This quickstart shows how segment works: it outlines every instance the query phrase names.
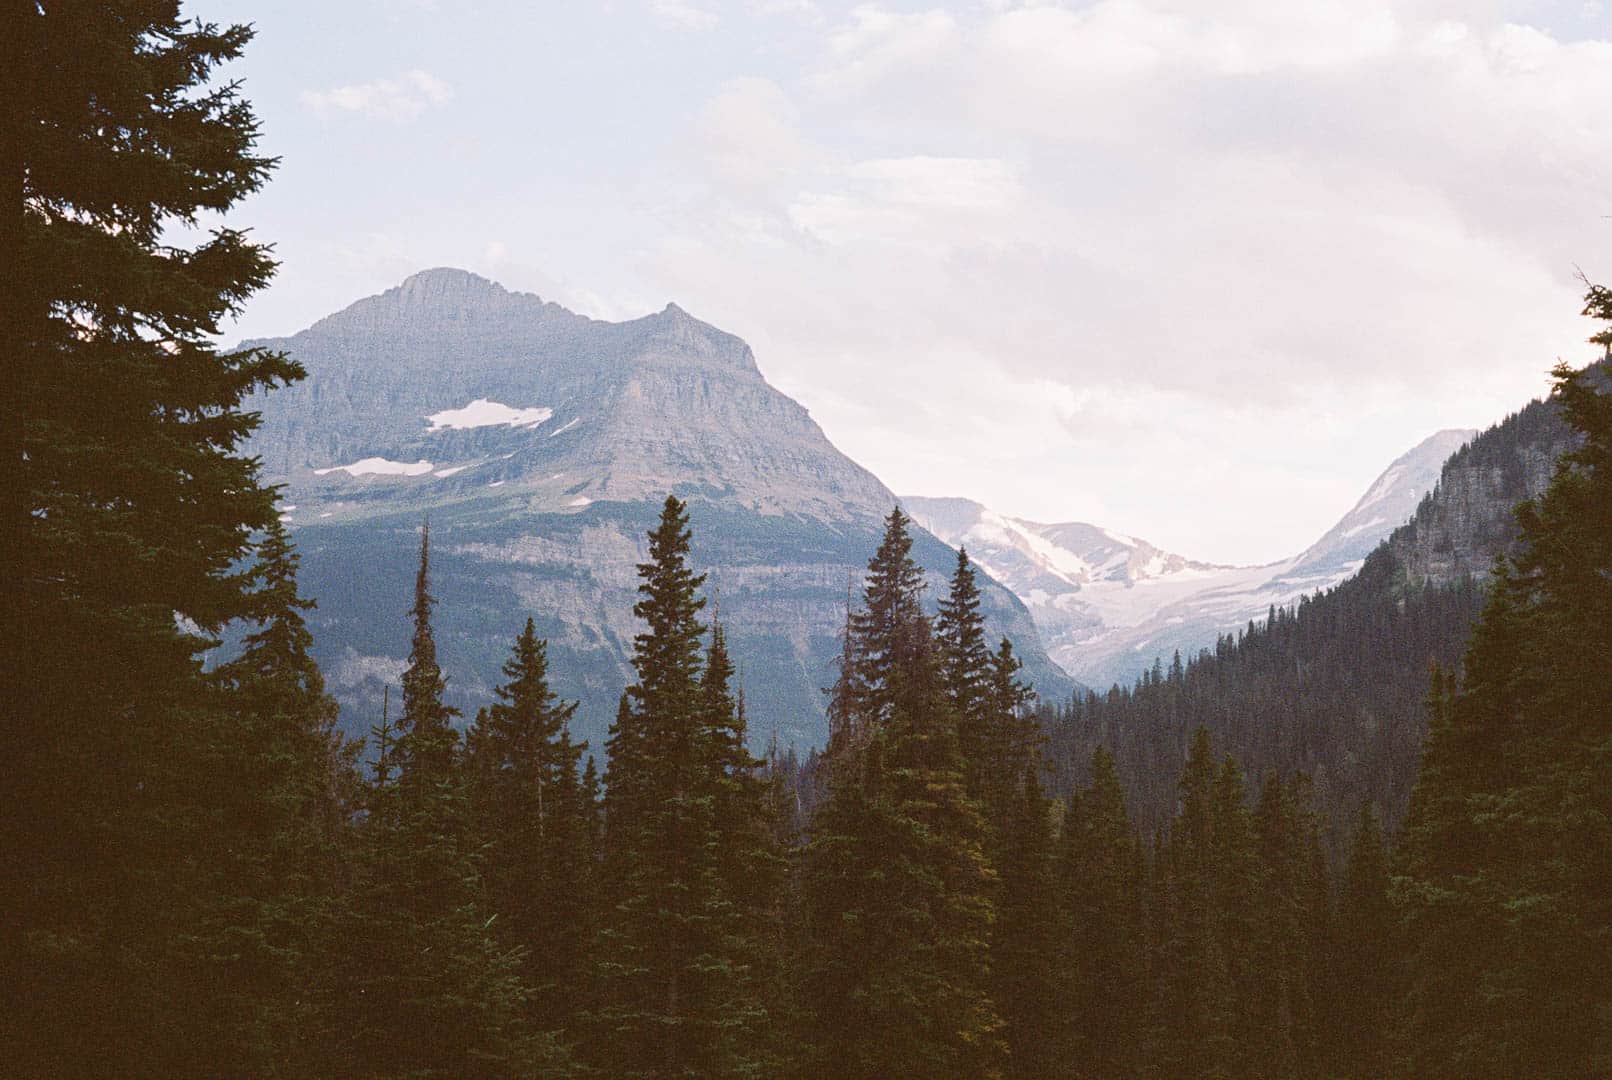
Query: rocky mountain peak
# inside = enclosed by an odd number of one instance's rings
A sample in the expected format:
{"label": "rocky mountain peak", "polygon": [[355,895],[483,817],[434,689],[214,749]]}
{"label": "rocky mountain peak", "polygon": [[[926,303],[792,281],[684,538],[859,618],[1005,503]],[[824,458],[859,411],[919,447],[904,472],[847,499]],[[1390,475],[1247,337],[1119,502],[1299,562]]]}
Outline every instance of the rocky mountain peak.
{"label": "rocky mountain peak", "polygon": [[514,338],[552,331],[555,325],[589,320],[534,294],[510,291],[490,280],[463,269],[440,267],[421,271],[379,294],[364,298],[314,324],[299,337],[423,341],[430,340],[503,344]]}
{"label": "rocky mountain peak", "polygon": [[1445,462],[1478,433],[1475,429],[1445,429],[1430,436],[1391,463],[1344,517],[1299,557],[1294,569],[1335,568],[1365,557],[1387,534],[1414,514],[1418,505],[1436,486]]}
{"label": "rocky mountain peak", "polygon": [[[460,270],[429,270],[291,337],[259,343],[302,360],[310,377],[261,400],[263,422],[249,446],[272,480],[286,485],[281,509],[303,556],[303,587],[321,603],[314,620],[320,658],[352,729],[362,731],[405,662],[407,592],[421,516],[430,511],[441,645],[454,705],[472,711],[496,684],[511,636],[531,615],[548,641],[557,693],[583,701],[576,732],[601,747],[614,706],[629,679],[638,565],[646,559],[645,538],[668,491],[690,500],[699,566],[712,570],[735,655],[745,659],[753,733],[778,730],[801,746],[822,744],[823,687],[832,681],[847,582],[860,576],[895,497],[875,476],[838,451],[800,405],[766,383],[746,343],[672,305],[638,319],[616,323],[588,319]],[[1076,688],[1044,653],[1029,614],[1006,588],[987,580],[981,583],[992,633],[1011,637],[1039,691],[1056,701]],[[954,555],[935,536],[918,532],[913,555],[929,574],[931,597],[942,594]]]}
{"label": "rocky mountain peak", "polygon": [[444,302],[476,302],[508,296],[510,292],[497,283],[466,270],[450,267],[436,267],[420,271],[408,277],[390,292],[395,291],[404,305],[425,304],[440,304]]}
{"label": "rocky mountain peak", "polygon": [[676,303],[668,303],[662,311],[621,326],[636,332],[638,358],[651,361],[670,358],[685,366],[691,361],[709,364],[748,376],[761,376],[752,352],[743,340],[694,317]]}

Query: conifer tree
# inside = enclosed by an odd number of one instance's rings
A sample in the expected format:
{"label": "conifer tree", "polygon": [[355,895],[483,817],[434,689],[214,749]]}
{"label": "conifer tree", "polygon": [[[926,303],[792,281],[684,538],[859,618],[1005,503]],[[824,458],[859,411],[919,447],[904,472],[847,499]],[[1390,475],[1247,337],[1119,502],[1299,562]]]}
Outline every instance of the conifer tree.
{"label": "conifer tree", "polygon": [[1214,935],[1225,958],[1228,995],[1224,1005],[1229,1014],[1230,1068],[1236,1076],[1254,1075],[1257,1071],[1257,1043],[1266,1033],[1257,1029],[1253,1001],[1263,980],[1252,948],[1254,938],[1256,870],[1253,825],[1248,809],[1246,786],[1240,766],[1229,756],[1222,761],[1214,781],[1211,810],[1211,900],[1215,921]]}
{"label": "conifer tree", "polygon": [[995,654],[986,646],[977,577],[965,550],[960,550],[948,595],[940,601],[934,630],[940,678],[956,721],[968,795],[980,804],[987,826],[987,854],[995,858],[994,834],[1006,830],[1017,815],[1022,778],[1035,761],[1035,724],[1027,709],[1035,694],[1018,679],[1023,666],[1005,637]]}
{"label": "conifer tree", "polygon": [[1336,952],[1337,982],[1328,1013],[1332,1066],[1337,1075],[1365,1080],[1390,1074],[1388,1025],[1398,990],[1396,976],[1401,954],[1397,918],[1390,902],[1388,861],[1377,816],[1370,803],[1362,805],[1339,897]]}
{"label": "conifer tree", "polygon": [[534,1028],[550,1031],[572,1028],[592,936],[595,870],[592,849],[593,809],[577,769],[583,745],[571,743],[568,726],[577,704],[559,702],[548,685],[546,643],[536,636],[534,621],[529,617],[502,671],[508,681],[495,689],[496,701],[481,712],[466,738],[465,766],[468,785],[471,837],[481,846],[488,908],[496,914],[493,932],[506,949],[523,952],[520,974],[530,996],[527,1013]]}
{"label": "conifer tree", "polygon": [[898,507],[888,516],[882,542],[869,564],[861,609],[850,616],[845,662],[834,697],[844,711],[842,730],[857,734],[830,743],[828,796],[813,817],[803,873],[804,954],[800,959],[801,1006],[808,1023],[807,1037],[822,1056],[809,1067],[821,1073],[865,1077],[906,1073],[937,1077],[994,1076],[1000,1067],[999,1021],[989,995],[988,932],[993,915],[990,891],[994,876],[982,852],[983,824],[964,788],[963,763],[930,629],[920,605],[921,574],[911,559],[908,520]]}
{"label": "conifer tree", "polygon": [[403,710],[399,725],[398,759],[405,791],[413,795],[450,782],[455,773],[459,736],[452,722],[458,711],[444,704],[445,678],[438,663],[436,644],[429,617],[436,602],[429,589],[430,529],[428,517],[423,524],[412,617],[414,627],[409,663],[402,676]]}
{"label": "conifer tree", "polygon": [[648,625],[635,637],[634,664],[638,680],[629,688],[610,736],[605,802],[607,823],[605,879],[611,903],[603,915],[599,991],[594,1040],[600,1067],[618,1076],[708,1076],[722,1073],[722,1006],[732,1002],[733,967],[723,953],[724,920],[728,913],[717,862],[709,716],[700,680],[703,599],[695,593],[705,578],[688,567],[690,535],[686,505],[669,495],[657,525],[649,534],[650,562],[639,565],[640,598],[633,612]]}
{"label": "conifer tree", "polygon": [[960,749],[966,763],[970,793],[978,800],[986,787],[983,774],[989,757],[990,727],[993,703],[990,692],[991,656],[985,643],[984,626],[976,577],[965,548],[960,548],[948,595],[939,601],[935,633],[940,676],[957,723]]}
{"label": "conifer tree", "polygon": [[763,762],[749,753],[743,697],[730,690],[735,671],[727,650],[725,630],[718,618],[713,618],[701,681],[703,775],[709,787],[717,877],[725,912],[720,921],[720,962],[725,965],[726,1000],[718,1002],[720,1047],[717,1058],[733,1074],[775,1074],[783,1050],[775,1020],[785,1007],[781,965],[784,910],[785,862],[770,809],[768,780],[761,773]]}
{"label": "conifer tree", "polygon": [[[347,1017],[319,1074],[332,1076],[505,1077],[534,1074],[564,1076],[571,1070],[568,1058],[551,1035],[533,1035],[525,1020],[527,993],[518,976],[520,953],[501,946],[492,933],[478,846],[467,830],[466,787],[458,759],[458,736],[441,696],[444,682],[436,661],[429,587],[429,531],[423,533],[413,612],[414,627],[410,666],[404,673],[404,714],[393,753],[402,772],[394,782],[374,785],[357,847],[356,883],[342,909],[336,997],[347,1004]],[[377,778],[389,773],[391,762],[379,760]]]}
{"label": "conifer tree", "polygon": [[1062,1055],[1056,1016],[1059,992],[1059,960],[1055,947],[1058,925],[1053,856],[1052,824],[1048,805],[1034,769],[1028,769],[1019,787],[1017,811],[1000,843],[998,914],[992,934],[991,962],[993,997],[1002,1020],[1008,1053],[1005,1075],[1026,1080],[1063,1076],[1068,1063]]}
{"label": "conifer tree", "polygon": [[1323,1025],[1335,988],[1336,923],[1333,901],[1335,890],[1325,846],[1321,813],[1318,809],[1314,782],[1302,771],[1288,778],[1289,802],[1294,814],[1294,832],[1298,839],[1297,890],[1301,916],[1301,933],[1297,943],[1297,961],[1302,989],[1295,1015],[1295,1031],[1300,1071],[1314,1073],[1324,1068]]}
{"label": "conifer tree", "polygon": [[1254,817],[1261,871],[1257,898],[1249,897],[1254,922],[1247,928],[1256,982],[1243,1006],[1248,1075],[1293,1076],[1299,1067],[1299,1018],[1305,1011],[1305,956],[1300,947],[1305,917],[1301,887],[1303,854],[1297,831],[1297,819],[1288,788],[1274,773],[1265,778]]}
{"label": "conifer tree", "polygon": [[1057,877],[1061,897],[1056,940],[1050,952],[1063,971],[1057,1027],[1062,1056],[1076,1075],[1120,1078],[1141,1075],[1149,1045],[1146,1031],[1147,983],[1144,943],[1146,905],[1139,866],[1140,852],[1126,812],[1121,785],[1110,752],[1100,746],[1093,752],[1090,787],[1070,800],[1059,847]]}
{"label": "conifer tree", "polygon": [[590,754],[587,758],[582,777],[582,789],[584,797],[584,805],[589,809],[589,847],[596,874],[603,852],[603,826],[602,787],[594,757]]}
{"label": "conifer tree", "polygon": [[1003,637],[989,659],[989,683],[992,723],[986,751],[986,760],[991,778],[987,786],[985,800],[987,807],[1000,800],[1013,798],[1020,777],[1030,770],[1040,771],[1043,767],[1041,755],[1043,734],[1032,708],[1036,695],[1032,686],[1020,678],[1024,668],[1010,640]]}
{"label": "conifer tree", "polygon": [[255,630],[246,637],[241,654],[212,675],[222,734],[207,772],[217,786],[215,817],[195,855],[212,871],[208,886],[221,903],[204,914],[180,946],[197,982],[213,989],[193,1019],[217,1035],[217,1056],[204,1067],[215,1075],[297,1076],[311,1069],[318,1042],[338,1023],[333,1004],[322,995],[331,921],[347,853],[347,823],[356,796],[355,745],[347,745],[335,730],[337,709],[309,652],[313,641],[301,613],[314,605],[299,594],[296,579],[298,558],[284,525],[276,519],[259,543],[251,578]]}
{"label": "conifer tree", "polygon": [[[1497,568],[1489,602],[1473,634],[1459,686],[1438,685],[1424,761],[1400,851],[1403,874],[1395,889],[1405,910],[1412,953],[1407,993],[1401,1008],[1400,1068],[1409,1076],[1593,1075],[1612,1066],[1612,978],[1603,959],[1612,945],[1612,911],[1605,902],[1606,867],[1612,864],[1612,678],[1605,658],[1612,653],[1612,398],[1603,364],[1576,371],[1560,363],[1552,396],[1584,441],[1561,460],[1547,492],[1517,509],[1522,547],[1514,563]],[[1612,324],[1612,290],[1590,285],[1584,314]],[[1590,340],[1603,348],[1612,342],[1612,327],[1602,326]]]}
{"label": "conifer tree", "polygon": [[1161,942],[1158,1017],[1159,1065],[1170,1075],[1220,1078],[1231,1075],[1233,1056],[1231,1021],[1232,979],[1219,905],[1220,877],[1217,861],[1215,784],[1220,771],[1213,760],[1207,731],[1201,728],[1194,734],[1180,781],[1180,810],[1171,828],[1165,859],[1163,938]]}
{"label": "conifer tree", "polygon": [[5,295],[0,364],[0,549],[5,552],[5,602],[0,604],[0,750],[8,799],[0,850],[11,869],[3,894],[6,997],[13,1005],[6,1063],[16,1073],[98,1075],[135,1067],[174,1077],[205,1068],[216,1033],[205,1026],[206,998],[251,991],[200,983],[178,943],[219,915],[209,867],[193,860],[221,796],[205,770],[238,736],[216,710],[199,660],[222,626],[253,611],[246,557],[252,537],[274,521],[273,494],[239,450],[256,423],[242,403],[253,390],[295,380],[302,370],[276,354],[216,350],[221,323],[267,282],[275,266],[267,249],[225,224],[187,245],[183,227],[230,208],[265,182],[273,162],[256,151],[257,123],[237,84],[214,81],[250,40],[251,28],[182,21],[176,4],[13,4],[7,14],[6,204],[0,219],[0,287]]}

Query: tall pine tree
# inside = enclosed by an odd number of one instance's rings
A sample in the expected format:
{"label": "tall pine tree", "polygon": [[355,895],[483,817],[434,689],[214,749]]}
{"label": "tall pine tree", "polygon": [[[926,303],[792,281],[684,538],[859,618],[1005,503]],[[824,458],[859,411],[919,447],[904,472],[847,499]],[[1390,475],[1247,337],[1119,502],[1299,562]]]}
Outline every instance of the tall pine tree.
{"label": "tall pine tree", "polygon": [[1141,1075],[1149,1045],[1147,1030],[1147,975],[1144,944],[1146,908],[1137,839],[1132,831],[1113,757],[1100,746],[1093,752],[1090,786],[1071,800],[1065,815],[1056,871],[1061,900],[1053,954],[1062,972],[1057,1023],[1061,1053],[1076,1075],[1120,1078]]}
{"label": "tall pine tree", "polygon": [[668,495],[658,525],[649,534],[650,561],[639,565],[640,598],[633,611],[647,626],[636,636],[633,660],[638,680],[629,688],[610,735],[606,795],[605,881],[609,899],[600,940],[599,989],[593,1039],[597,1065],[614,1075],[655,1077],[720,1075],[723,1071],[723,1007],[733,1002],[734,969],[723,951],[729,909],[719,871],[708,692],[701,684],[702,599],[696,593],[704,578],[688,566],[690,536],[686,504]]}
{"label": "tall pine tree", "polygon": [[458,759],[458,736],[441,696],[443,685],[430,624],[429,529],[423,530],[413,610],[414,630],[410,665],[403,676],[405,707],[393,751],[400,774],[387,783],[393,762],[380,758],[357,848],[355,885],[343,907],[336,996],[346,1004],[346,1019],[319,1074],[343,1077],[399,1076],[445,1078],[567,1074],[570,1064],[551,1036],[533,1036],[524,1015],[527,993],[518,976],[520,954],[500,944],[492,933],[477,844],[468,832],[465,787]]}
{"label": "tall pine tree", "polygon": [[[1584,442],[1561,460],[1547,492],[1517,509],[1522,545],[1514,563],[1497,568],[1489,602],[1473,634],[1459,685],[1436,684],[1424,761],[1400,851],[1402,873],[1395,889],[1406,915],[1412,957],[1399,1030],[1400,1068],[1414,1077],[1588,1076],[1612,1070],[1612,974],[1604,959],[1612,949],[1612,909],[1605,892],[1612,855],[1612,673],[1605,658],[1612,653],[1612,396],[1604,363],[1576,371],[1561,363],[1555,370],[1554,399]],[[1584,314],[1612,324],[1612,290],[1590,286]],[[1603,349],[1612,345],[1612,326],[1602,326],[1591,340]]]}
{"label": "tall pine tree", "polygon": [[809,1040],[822,1055],[809,1066],[822,1074],[868,1077],[905,1073],[937,1077],[996,1076],[1001,1064],[1000,1021],[990,997],[988,942],[994,875],[982,851],[983,826],[976,804],[967,796],[957,730],[928,621],[920,604],[921,573],[912,560],[907,516],[896,507],[868,570],[861,609],[850,616],[845,662],[834,698],[842,712],[841,727],[858,735],[832,742],[826,764],[830,772],[828,796],[813,817],[803,872],[804,953],[799,974]]}
{"label": "tall pine tree", "polygon": [[177,3],[11,4],[6,20],[5,203],[0,219],[0,355],[0,550],[5,551],[4,603],[0,603],[0,745],[8,803],[0,844],[6,863],[6,998],[16,1004],[6,1057],[18,1073],[182,1075],[205,1067],[215,1032],[197,1023],[199,986],[176,943],[219,914],[210,869],[191,858],[219,809],[207,767],[238,735],[216,714],[199,660],[213,633],[253,609],[246,557],[251,537],[274,521],[273,496],[239,450],[256,421],[241,405],[250,392],[300,377],[297,365],[257,350],[223,353],[214,346],[222,322],[268,281],[274,266],[267,249],[226,224],[187,244],[183,230],[260,188],[273,163],[256,151],[257,123],[237,84],[214,79],[251,39],[250,27],[193,24],[180,18]]}
{"label": "tall pine tree", "polygon": [[312,1072],[319,1046],[340,1022],[337,1004],[329,998],[327,960],[338,893],[345,883],[349,820],[357,797],[356,744],[348,745],[334,729],[338,711],[311,656],[312,637],[301,614],[314,606],[297,589],[298,557],[283,524],[276,519],[259,544],[252,574],[255,630],[246,637],[242,653],[213,673],[220,729],[218,755],[209,765],[217,811],[195,857],[210,869],[218,907],[202,916],[182,945],[196,983],[209,989],[198,1001],[194,1019],[220,1037],[216,1056],[203,1070],[213,1075],[296,1076]]}
{"label": "tall pine tree", "polygon": [[1172,825],[1164,855],[1161,886],[1163,910],[1155,986],[1158,997],[1155,1008],[1159,1065],[1171,1075],[1210,1078],[1231,1077],[1235,1051],[1232,1028],[1233,976],[1220,899],[1226,892],[1225,873],[1217,861],[1221,848],[1216,787],[1221,771],[1213,759],[1207,729],[1199,728],[1193,737],[1180,781],[1180,809]]}
{"label": "tall pine tree", "polygon": [[523,952],[520,973],[530,995],[527,1012],[533,1027],[547,1032],[573,1028],[579,987],[585,984],[596,907],[593,847],[594,809],[577,768],[584,746],[571,742],[568,726],[577,704],[559,702],[549,687],[546,646],[529,617],[502,670],[507,682],[495,689],[496,701],[480,713],[466,737],[465,768],[469,800],[469,834],[481,848],[487,905],[495,915],[494,935],[506,948]]}
{"label": "tall pine tree", "polygon": [[1391,904],[1388,859],[1377,815],[1370,804],[1362,805],[1339,895],[1336,940],[1336,983],[1326,1009],[1330,1029],[1323,1044],[1330,1048],[1334,1074],[1361,1080],[1389,1074],[1389,1027],[1395,1004],[1402,953],[1398,921]]}
{"label": "tall pine tree", "polygon": [[716,1060],[729,1075],[769,1075],[776,1072],[784,1050],[777,1021],[786,1008],[782,964],[786,866],[763,762],[748,751],[744,697],[733,693],[734,666],[728,654],[725,631],[718,617],[713,619],[701,682],[702,732],[705,782],[709,785],[717,879],[726,911],[720,925],[720,963],[725,966],[723,987],[728,999],[717,1003],[720,1045]]}

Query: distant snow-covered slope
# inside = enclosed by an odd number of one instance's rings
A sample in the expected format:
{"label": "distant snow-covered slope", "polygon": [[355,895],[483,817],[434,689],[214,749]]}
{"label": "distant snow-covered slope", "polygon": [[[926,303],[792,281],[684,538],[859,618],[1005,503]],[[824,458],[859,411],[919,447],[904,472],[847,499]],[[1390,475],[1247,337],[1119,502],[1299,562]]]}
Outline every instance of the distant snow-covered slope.
{"label": "distant snow-covered slope", "polygon": [[1350,511],[1313,545],[1290,559],[1262,566],[1224,566],[1165,552],[1146,541],[1086,523],[1043,524],[1006,516],[967,499],[904,497],[903,504],[920,524],[951,545],[965,547],[987,573],[1017,594],[1031,612],[1051,657],[1076,679],[1094,688],[1132,680],[1157,659],[1179,650],[1186,656],[1214,643],[1218,636],[1316,590],[1330,587],[1354,572],[1371,549],[1415,512],[1418,502],[1433,488],[1445,460],[1476,433],[1470,430],[1446,430],[1435,434],[1392,463]]}

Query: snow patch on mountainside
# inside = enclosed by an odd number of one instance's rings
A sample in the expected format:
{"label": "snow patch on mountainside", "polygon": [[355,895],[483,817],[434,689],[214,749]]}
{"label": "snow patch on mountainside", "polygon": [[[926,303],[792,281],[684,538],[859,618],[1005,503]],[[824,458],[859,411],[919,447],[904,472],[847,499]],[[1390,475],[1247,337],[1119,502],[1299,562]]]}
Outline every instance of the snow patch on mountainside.
{"label": "snow patch on mountainside", "polygon": [[489,399],[477,399],[462,408],[445,410],[429,415],[425,419],[430,422],[429,433],[455,429],[467,429],[491,426],[534,427],[541,425],[553,416],[553,410],[546,407],[518,409]]}
{"label": "snow patch on mountainside", "polygon": [[313,470],[316,475],[326,475],[340,470],[354,477],[370,475],[399,476],[418,476],[432,472],[434,467],[431,461],[423,460],[412,463],[398,462],[379,457],[363,458],[354,463]]}
{"label": "snow patch on mountainside", "polygon": [[1387,520],[1379,514],[1366,522],[1351,526],[1343,530],[1340,535],[1344,537],[1353,537],[1367,530],[1384,524]]}
{"label": "snow patch on mountainside", "polygon": [[1399,483],[1404,471],[1402,467],[1395,466],[1386,470],[1360,502],[1358,506],[1363,507],[1379,502],[1388,497]]}

